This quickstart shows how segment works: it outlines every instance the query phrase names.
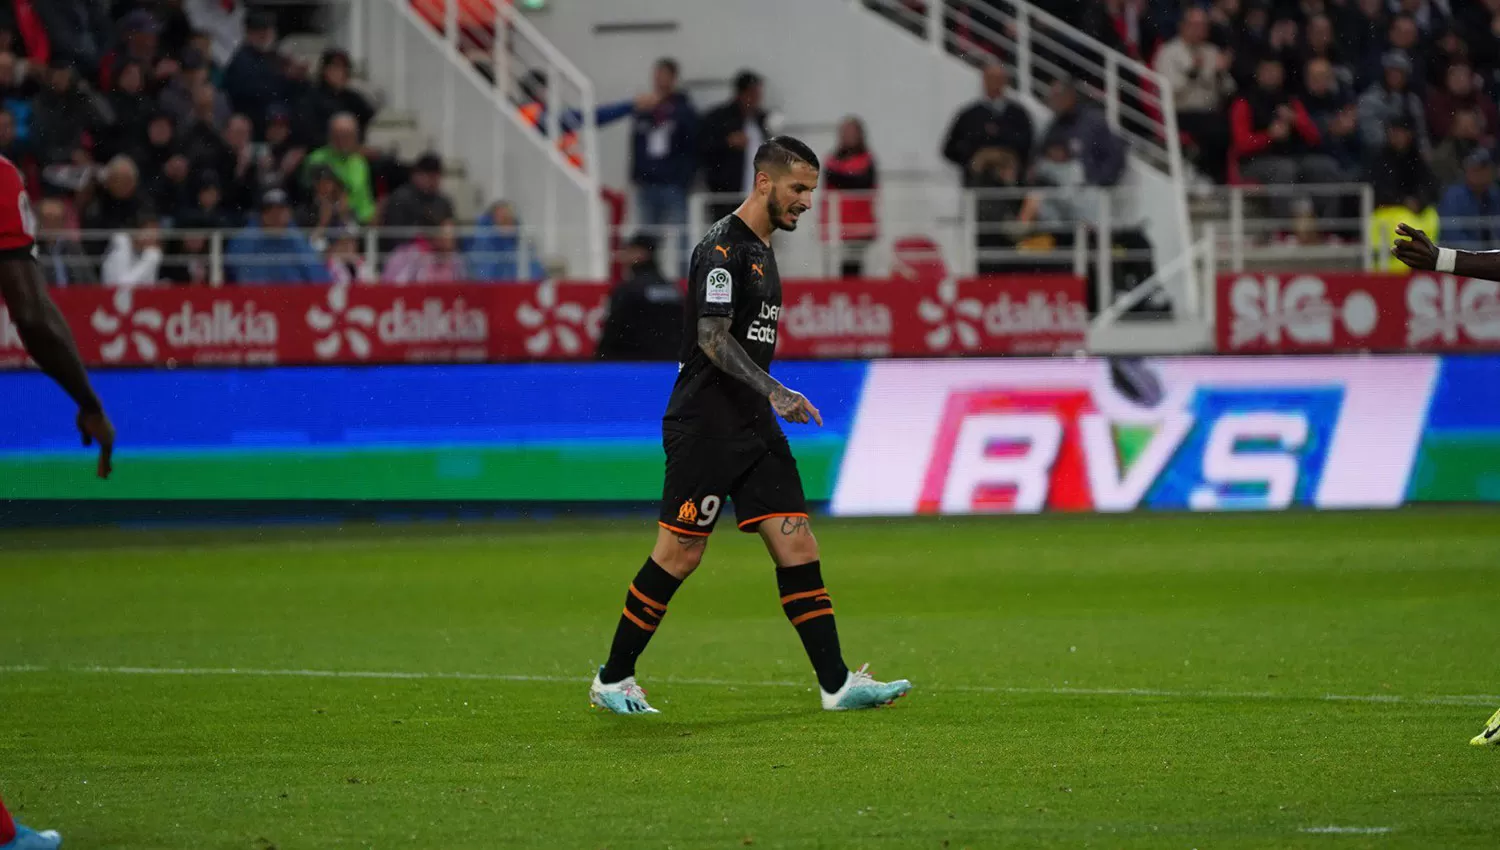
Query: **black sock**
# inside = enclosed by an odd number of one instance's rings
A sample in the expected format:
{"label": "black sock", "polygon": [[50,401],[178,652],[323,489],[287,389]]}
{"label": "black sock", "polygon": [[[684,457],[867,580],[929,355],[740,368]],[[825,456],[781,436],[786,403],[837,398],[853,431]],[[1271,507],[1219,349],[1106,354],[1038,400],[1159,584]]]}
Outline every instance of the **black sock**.
{"label": "black sock", "polygon": [[822,579],[819,560],[803,565],[776,570],[782,606],[787,617],[797,631],[815,671],[821,688],[826,692],[835,692],[844,685],[848,674],[848,669],[842,658],[831,600]]}
{"label": "black sock", "polygon": [[666,612],[666,606],[682,582],[668,573],[649,557],[628,589],[624,608],[612,644],[609,658],[600,675],[601,681],[607,684],[618,682],[635,674],[635,663],[644,650]]}

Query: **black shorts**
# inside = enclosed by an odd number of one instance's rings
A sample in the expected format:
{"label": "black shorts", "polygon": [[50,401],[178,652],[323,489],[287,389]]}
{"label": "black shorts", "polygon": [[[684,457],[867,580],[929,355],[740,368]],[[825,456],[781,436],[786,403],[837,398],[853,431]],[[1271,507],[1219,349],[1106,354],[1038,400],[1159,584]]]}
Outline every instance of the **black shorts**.
{"label": "black shorts", "polygon": [[666,455],[665,478],[659,525],[678,534],[706,536],[713,530],[727,498],[732,500],[739,530],[754,533],[763,521],[774,518],[807,517],[805,497],[797,465],[785,438],[723,440],[664,430],[663,443]]}

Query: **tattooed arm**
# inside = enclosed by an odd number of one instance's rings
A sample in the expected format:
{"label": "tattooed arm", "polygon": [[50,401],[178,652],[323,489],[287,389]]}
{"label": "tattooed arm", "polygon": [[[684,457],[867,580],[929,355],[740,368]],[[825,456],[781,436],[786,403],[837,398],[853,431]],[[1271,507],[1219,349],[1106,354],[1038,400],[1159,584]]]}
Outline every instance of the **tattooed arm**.
{"label": "tattooed arm", "polygon": [[698,345],[720,370],[755,389],[759,393],[768,397],[775,411],[789,422],[800,423],[815,421],[820,427],[822,423],[820,412],[802,395],[782,385],[757,365],[730,332],[731,319],[727,317],[701,317],[698,322]]}

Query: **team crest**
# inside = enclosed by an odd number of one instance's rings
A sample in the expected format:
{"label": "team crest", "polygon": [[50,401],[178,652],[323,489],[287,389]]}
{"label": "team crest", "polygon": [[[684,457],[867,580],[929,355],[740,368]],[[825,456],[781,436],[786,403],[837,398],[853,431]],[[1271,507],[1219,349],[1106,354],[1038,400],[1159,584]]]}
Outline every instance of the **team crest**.
{"label": "team crest", "polygon": [[684,523],[695,523],[698,517],[698,510],[693,501],[689,500],[684,502],[679,510],[677,517],[678,521]]}

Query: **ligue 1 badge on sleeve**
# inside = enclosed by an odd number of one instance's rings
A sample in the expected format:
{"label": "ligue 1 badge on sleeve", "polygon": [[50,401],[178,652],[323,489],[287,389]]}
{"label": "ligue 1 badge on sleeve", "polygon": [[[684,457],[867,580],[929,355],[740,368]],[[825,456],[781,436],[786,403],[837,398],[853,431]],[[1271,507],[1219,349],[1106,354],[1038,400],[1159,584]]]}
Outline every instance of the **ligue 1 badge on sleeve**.
{"label": "ligue 1 badge on sleeve", "polygon": [[732,304],[732,276],[726,268],[713,268],[706,277],[705,302],[712,304]]}

